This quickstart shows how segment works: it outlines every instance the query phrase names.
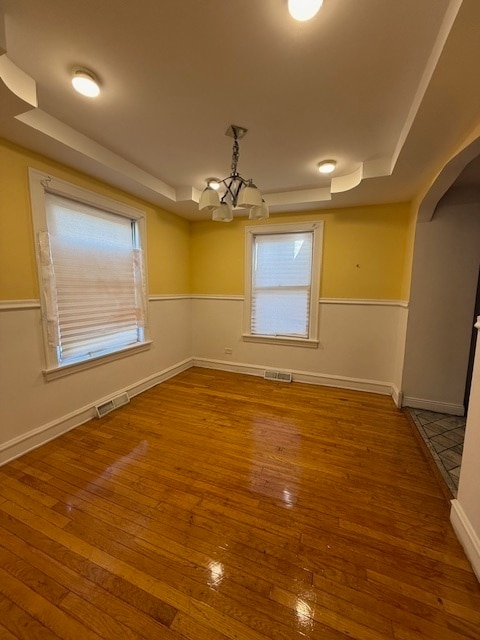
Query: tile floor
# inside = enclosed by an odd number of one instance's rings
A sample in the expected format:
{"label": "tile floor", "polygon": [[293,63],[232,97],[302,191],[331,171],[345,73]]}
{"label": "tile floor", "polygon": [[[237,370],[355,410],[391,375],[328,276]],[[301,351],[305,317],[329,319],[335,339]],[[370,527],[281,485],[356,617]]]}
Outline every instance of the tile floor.
{"label": "tile floor", "polygon": [[465,432],[466,418],[437,413],[420,409],[407,408],[411,415],[436,464],[452,493],[456,498]]}

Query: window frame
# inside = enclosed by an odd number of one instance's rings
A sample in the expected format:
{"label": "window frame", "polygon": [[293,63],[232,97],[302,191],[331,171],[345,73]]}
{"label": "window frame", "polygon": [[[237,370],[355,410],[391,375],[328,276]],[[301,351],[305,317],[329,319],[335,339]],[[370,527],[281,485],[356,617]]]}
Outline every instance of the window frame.
{"label": "window frame", "polygon": [[[53,379],[125,357],[132,354],[149,349],[152,342],[150,338],[148,318],[148,281],[146,251],[146,212],[90,190],[71,183],[39,170],[29,168],[29,176],[30,194],[38,283],[40,295],[40,300],[44,349],[44,363],[43,374],[47,380]],[[42,278],[41,257],[39,247],[39,233],[48,231],[45,196],[46,192],[68,198],[79,203],[85,204],[134,221],[139,244],[144,257],[143,286],[146,293],[145,305],[146,309],[142,341],[116,350],[87,359],[70,363],[59,363],[56,348],[49,344],[46,319],[47,315],[46,303]]]}
{"label": "window frame", "polygon": [[[243,328],[242,337],[244,341],[315,348],[319,346],[318,331],[320,291],[320,283],[323,247],[323,220],[317,220],[309,222],[257,225],[245,227],[245,286]],[[254,237],[258,235],[278,235],[304,232],[313,232],[312,265],[312,275],[310,287],[310,306],[308,322],[308,337],[290,336],[275,336],[255,334],[251,334],[252,282],[252,269]]]}

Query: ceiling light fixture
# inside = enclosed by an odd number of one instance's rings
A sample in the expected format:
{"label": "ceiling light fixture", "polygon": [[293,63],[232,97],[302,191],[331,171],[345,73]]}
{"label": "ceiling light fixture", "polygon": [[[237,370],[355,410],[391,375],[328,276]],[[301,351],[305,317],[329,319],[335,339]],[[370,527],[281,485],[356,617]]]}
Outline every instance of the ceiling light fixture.
{"label": "ceiling light fixture", "polygon": [[72,79],[72,84],[75,90],[86,97],[97,97],[100,92],[100,87],[98,81],[92,72],[82,69],[75,69]]}
{"label": "ceiling light fixture", "polygon": [[329,174],[333,172],[335,170],[336,166],[336,161],[334,160],[326,160],[319,163],[318,164],[318,169],[320,173],[325,174]]}
{"label": "ceiling light fixture", "polygon": [[323,0],[288,0],[288,8],[291,16],[298,21],[305,21],[309,20],[315,16],[323,4]]}
{"label": "ceiling light fixture", "polygon": [[[206,210],[212,212],[212,220],[226,222],[233,220],[233,207],[249,209],[249,218],[258,220],[270,217],[268,207],[258,189],[253,183],[252,179],[246,180],[236,171],[239,157],[239,145],[238,140],[245,136],[247,129],[236,125],[230,125],[225,134],[234,138],[231,169],[230,175],[223,179],[207,178],[207,186],[201,195],[199,203],[199,211]],[[221,198],[217,192],[222,186],[225,190]]]}

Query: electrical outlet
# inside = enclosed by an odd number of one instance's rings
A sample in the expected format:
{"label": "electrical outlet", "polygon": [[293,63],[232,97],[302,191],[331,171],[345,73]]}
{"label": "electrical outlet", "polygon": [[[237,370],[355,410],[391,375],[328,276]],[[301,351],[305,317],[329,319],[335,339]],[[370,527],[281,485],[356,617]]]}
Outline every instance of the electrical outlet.
{"label": "electrical outlet", "polygon": [[224,348],[224,354],[229,355],[231,355],[233,352],[232,348],[226,348],[228,347]]}

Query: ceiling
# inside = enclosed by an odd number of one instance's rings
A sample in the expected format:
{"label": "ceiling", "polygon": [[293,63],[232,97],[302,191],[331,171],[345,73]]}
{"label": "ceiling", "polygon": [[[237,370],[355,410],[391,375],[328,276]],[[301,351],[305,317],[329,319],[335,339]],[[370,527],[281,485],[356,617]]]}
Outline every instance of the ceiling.
{"label": "ceiling", "polygon": [[[223,135],[231,123],[249,129],[240,143],[239,171],[244,178],[253,178],[272,211],[298,211],[410,200],[433,177],[454,146],[459,145],[480,118],[480,85],[477,76],[480,59],[480,2],[473,0],[411,0],[326,0],[316,18],[302,24],[290,18],[286,0],[201,0],[101,0],[0,0],[0,53],[6,52],[0,59],[0,135],[128,191],[191,220],[202,219],[197,203],[208,176],[226,177],[230,171],[232,139]],[[74,66],[87,67],[99,77],[103,91],[95,101],[75,94],[69,82]],[[319,160],[335,158],[338,166],[332,178],[322,177],[317,170]]]}

